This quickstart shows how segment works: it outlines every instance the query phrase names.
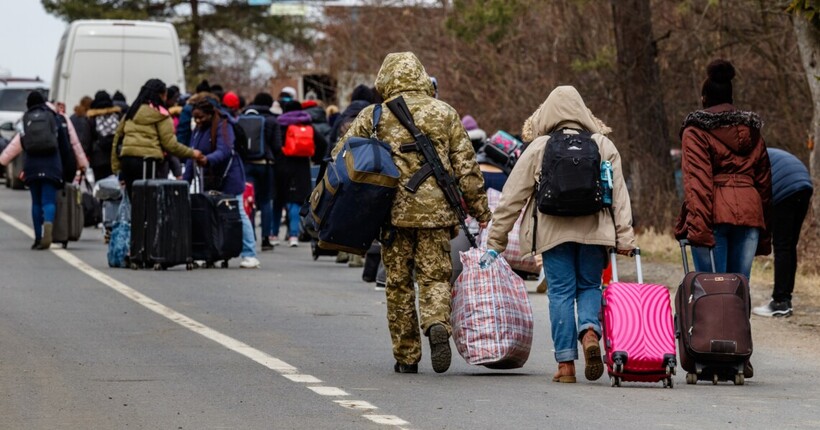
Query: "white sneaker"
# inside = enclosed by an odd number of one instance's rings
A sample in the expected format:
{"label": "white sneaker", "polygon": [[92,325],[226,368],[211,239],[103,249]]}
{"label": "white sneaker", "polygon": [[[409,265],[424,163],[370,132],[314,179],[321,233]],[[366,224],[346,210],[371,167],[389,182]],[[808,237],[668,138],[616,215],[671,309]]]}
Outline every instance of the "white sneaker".
{"label": "white sneaker", "polygon": [[289,247],[298,247],[299,241],[298,243],[298,238],[295,236],[293,236],[289,238]]}
{"label": "white sneaker", "polygon": [[276,246],[280,245],[280,242],[277,236],[271,236],[269,239],[271,245]]}
{"label": "white sneaker", "polygon": [[259,268],[261,265],[260,261],[257,258],[253,257],[243,257],[241,262],[240,264],[240,268]]}

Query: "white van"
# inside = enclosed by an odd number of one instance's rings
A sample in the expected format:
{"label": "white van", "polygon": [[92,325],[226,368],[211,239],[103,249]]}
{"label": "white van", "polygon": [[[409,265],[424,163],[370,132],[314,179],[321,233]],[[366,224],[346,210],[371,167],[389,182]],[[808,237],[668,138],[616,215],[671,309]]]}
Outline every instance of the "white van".
{"label": "white van", "polygon": [[121,91],[129,104],[136,98],[142,85],[150,78],[159,78],[169,86],[176,85],[184,92],[185,80],[178,38],[175,28],[169,23],[116,20],[79,20],[71,23],[63,36],[57,53],[50,95],[54,100],[65,103],[69,110],[85,95],[92,97],[99,90],[107,90],[112,96],[115,91]]}

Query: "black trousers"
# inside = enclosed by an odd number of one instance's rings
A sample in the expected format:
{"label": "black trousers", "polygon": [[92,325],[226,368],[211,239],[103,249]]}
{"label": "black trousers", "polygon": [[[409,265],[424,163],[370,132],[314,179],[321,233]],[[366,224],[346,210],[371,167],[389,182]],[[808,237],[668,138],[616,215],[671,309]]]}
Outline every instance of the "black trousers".
{"label": "black trousers", "polygon": [[129,198],[133,198],[132,191],[132,185],[135,180],[146,179],[163,179],[167,178],[169,173],[168,164],[163,160],[139,157],[124,156],[120,158],[120,168],[119,179],[125,182],[127,191]]}
{"label": "black trousers", "polygon": [[786,301],[791,300],[794,287],[797,264],[797,247],[803,222],[808,210],[812,194],[812,189],[807,189],[796,192],[777,204],[773,206],[771,225],[772,225],[772,241],[774,253],[774,290],[771,298],[776,301]]}

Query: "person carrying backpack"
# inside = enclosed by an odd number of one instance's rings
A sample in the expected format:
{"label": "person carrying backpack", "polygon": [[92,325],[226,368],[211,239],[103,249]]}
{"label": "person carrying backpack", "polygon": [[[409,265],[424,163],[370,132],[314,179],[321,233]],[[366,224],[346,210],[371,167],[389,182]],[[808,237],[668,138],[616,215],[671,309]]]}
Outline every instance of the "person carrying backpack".
{"label": "person carrying backpack", "polygon": [[91,138],[91,154],[90,152],[91,166],[97,179],[101,179],[105,178],[113,174],[111,167],[111,155],[113,146],[114,136],[119,125],[121,113],[121,108],[114,105],[110,96],[105,90],[101,90],[96,93],[90,109],[87,113]]}
{"label": "person carrying backpack", "polygon": [[[215,190],[228,195],[236,197],[238,202],[242,202],[245,188],[245,175],[241,159],[234,150],[234,141],[235,137],[233,128],[212,101],[201,97],[193,102],[192,118],[196,124],[191,140],[191,148],[202,152],[203,156],[195,161],[203,168],[203,191]],[[260,268],[260,262],[256,257],[255,240],[251,223],[245,211],[240,208],[239,212],[242,223],[242,236],[241,268]],[[189,182],[193,181],[194,171],[193,160],[187,160],[185,170],[184,179]]]}
{"label": "person carrying backpack", "polygon": [[[387,272],[386,289],[388,325],[392,341],[395,373],[417,373],[421,354],[421,333],[430,339],[432,370],[441,374],[449,369],[451,357],[449,339],[451,332],[450,320],[451,274],[450,240],[458,233],[459,217],[450,206],[441,187],[433,177],[419,178],[418,188],[412,191],[406,187],[425,166],[430,166],[409,132],[389,109],[385,108],[376,127],[376,137],[391,146],[394,161],[399,171],[399,184],[391,210],[390,221],[396,233],[383,236],[382,258]],[[439,157],[443,168],[451,175],[461,191],[469,213],[485,227],[491,216],[481,174],[477,165],[472,147],[456,110],[447,104],[434,98],[434,87],[420,60],[411,52],[387,54],[376,79],[376,89],[387,102],[402,97],[416,126],[428,137]],[[370,137],[373,129],[373,113],[375,106],[367,106],[355,119],[341,141],[354,137]],[[418,284],[419,311],[417,313],[413,274]],[[331,154],[337,158],[345,145],[337,145]]]}
{"label": "person carrying backpack", "polygon": [[253,184],[254,192],[254,201],[261,213],[261,223],[262,251],[268,251],[273,249],[271,238],[275,236],[273,228],[274,224],[273,217],[274,164],[275,154],[281,151],[281,145],[280,130],[275,116],[271,111],[274,99],[269,93],[261,92],[256,95],[251,104],[244,111],[243,115],[239,117],[239,123],[243,128],[251,146],[243,158],[247,180]]}
{"label": "person carrying backpack", "polygon": [[[629,255],[635,247],[630,201],[617,148],[602,132],[603,128],[590,113],[577,90],[570,86],[560,86],[553,90],[544,102],[527,121],[523,134],[534,138],[514,167],[505,185],[503,195],[495,211],[487,245],[489,249],[482,259],[484,267],[492,262],[507,246],[508,234],[522,211],[526,214],[522,219],[520,242],[522,250],[530,255],[542,254],[545,273],[549,287],[548,293],[551,328],[558,370],[553,377],[554,382],[575,383],[575,362],[578,358],[578,340],[582,343],[586,363],[585,375],[588,380],[598,380],[604,371],[599,342],[602,328],[598,317],[601,306],[601,275],[608,261],[607,247],[615,247],[619,254]],[[611,164],[611,195],[602,188],[601,170]],[[573,183],[574,194],[564,194],[562,184],[565,180]],[[611,197],[610,207],[606,207],[607,194]]]}
{"label": "person carrying backpack", "polygon": [[274,201],[273,215],[273,236],[270,242],[274,245],[278,244],[278,234],[280,227],[282,210],[287,209],[288,229],[288,243],[290,247],[297,247],[300,224],[300,211],[303,204],[311,192],[311,162],[318,164],[322,162],[327,150],[327,142],[322,135],[313,128],[311,116],[303,110],[299,101],[292,100],[284,103],[282,107],[284,113],[277,118],[283,138],[283,144],[281,150],[276,154],[275,185],[276,189]]}
{"label": "person carrying backpack", "polygon": [[5,166],[22,152],[26,152],[23,171],[25,182],[29,188],[32,199],[31,211],[35,240],[30,249],[47,249],[51,247],[53,226],[56,210],[57,191],[62,188],[65,178],[73,178],[75,169],[85,170],[88,164],[80,144],[72,145],[68,125],[69,121],[65,118],[60,118],[56,112],[48,106],[41,92],[33,91],[27,97],[27,111],[23,117],[23,133],[17,135],[0,155],[0,164]]}

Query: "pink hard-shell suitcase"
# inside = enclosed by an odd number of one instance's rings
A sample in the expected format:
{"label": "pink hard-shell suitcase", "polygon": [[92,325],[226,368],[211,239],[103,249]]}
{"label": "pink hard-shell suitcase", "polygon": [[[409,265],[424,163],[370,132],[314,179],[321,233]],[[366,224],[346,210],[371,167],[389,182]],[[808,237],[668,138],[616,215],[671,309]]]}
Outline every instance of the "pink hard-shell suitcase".
{"label": "pink hard-shell suitcase", "polygon": [[668,288],[661,285],[643,283],[639,248],[634,253],[637,265],[638,283],[619,282],[614,249],[611,254],[612,268],[612,282],[603,290],[601,318],[603,337],[606,354],[605,361],[612,386],[620,386],[622,381],[647,382],[663,382],[664,387],[672,388],[676,365],[676,351],[674,327]]}

